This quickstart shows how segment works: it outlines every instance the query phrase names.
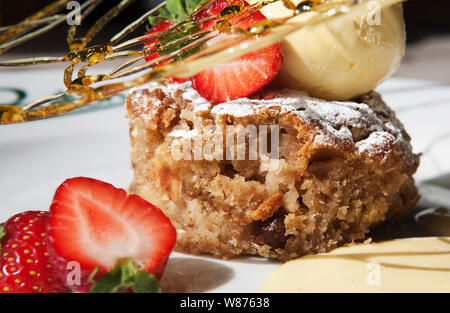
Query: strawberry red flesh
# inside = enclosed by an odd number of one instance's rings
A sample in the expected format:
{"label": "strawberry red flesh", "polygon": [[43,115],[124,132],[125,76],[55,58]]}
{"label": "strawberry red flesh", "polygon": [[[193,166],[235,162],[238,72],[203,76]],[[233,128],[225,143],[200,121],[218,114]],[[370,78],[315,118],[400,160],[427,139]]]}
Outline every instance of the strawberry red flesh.
{"label": "strawberry red flesh", "polygon": [[198,91],[201,96],[215,104],[233,100],[248,96],[257,91],[272,80],[281,67],[281,51],[279,45],[275,44],[234,59],[226,63],[218,65],[212,68],[199,73],[191,79],[194,88]]}
{"label": "strawberry red flesh", "polygon": [[75,261],[79,263],[82,271],[82,286],[86,287],[86,278],[95,268],[99,268],[99,276],[113,268],[118,260],[126,258],[133,259],[141,271],[154,274],[157,278],[161,277],[164,267],[176,241],[176,231],[168,218],[163,214],[161,210],[136,195],[128,195],[125,190],[116,188],[110,184],[90,178],[79,177],[66,180],[56,191],[50,210],[50,222],[49,233],[55,257],[66,262]]}
{"label": "strawberry red flesh", "polygon": [[[280,44],[276,43],[257,51],[249,53],[225,63],[218,65],[199,73],[191,78],[193,86],[199,93],[203,97],[212,103],[216,104],[245,97],[255,92],[271,81],[279,71],[282,65],[282,54]],[[236,4],[247,7],[250,6],[244,1],[236,1],[232,3],[227,0],[216,0],[198,13],[195,18],[199,19],[217,15],[229,5]],[[240,21],[236,26],[246,29],[256,22],[266,19],[262,13],[256,12],[241,21],[242,15],[235,16],[232,21]],[[213,27],[215,22],[207,22],[202,25],[208,28]],[[221,40],[226,39],[229,35],[222,34],[215,40]]]}
{"label": "strawberry red flesh", "polygon": [[5,229],[6,233],[1,242],[2,253],[0,261],[1,268],[0,275],[0,292],[29,293],[39,293],[66,292],[68,291],[64,285],[56,268],[52,266],[49,254],[47,239],[48,235],[47,225],[48,221],[48,212],[34,211],[28,211],[14,216],[5,223]]}

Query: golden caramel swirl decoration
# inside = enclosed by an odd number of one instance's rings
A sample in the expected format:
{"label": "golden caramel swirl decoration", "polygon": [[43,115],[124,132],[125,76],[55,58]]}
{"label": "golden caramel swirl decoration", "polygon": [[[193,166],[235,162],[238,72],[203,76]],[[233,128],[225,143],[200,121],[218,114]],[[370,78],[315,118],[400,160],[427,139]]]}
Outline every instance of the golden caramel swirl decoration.
{"label": "golden caramel swirl decoration", "polygon": [[[107,23],[114,19],[124,8],[131,4],[135,0],[123,0],[108,10],[83,36],[77,37],[77,25],[70,26],[67,33],[68,53],[60,57],[38,57],[0,62],[0,67],[19,66],[50,63],[67,63],[62,76],[67,90],[58,94],[43,97],[25,106],[16,106],[6,105],[0,106],[0,124],[15,123],[40,119],[63,114],[93,102],[107,98],[133,87],[155,80],[170,76],[181,77],[190,77],[197,73],[210,67],[281,40],[286,36],[304,27],[310,27],[344,15],[347,19],[364,14],[365,6],[357,0],[327,0],[301,1],[297,6],[289,0],[258,0],[249,6],[237,5],[240,1],[230,0],[229,5],[214,17],[195,19],[197,12],[212,4],[213,0],[189,0],[190,4],[201,1],[201,5],[188,14],[178,14],[176,24],[170,29],[149,34],[144,34],[125,40],[142,25],[150,21],[157,21],[161,12],[171,12],[176,1],[170,0],[162,3],[125,27],[103,45],[88,46],[91,41]],[[15,25],[0,28],[0,54],[67,21],[67,14],[61,12],[70,0],[58,0]],[[289,17],[278,19],[270,19],[256,23],[246,30],[233,26],[230,20],[237,15],[247,18],[265,6],[280,1],[293,13]],[[87,75],[86,70],[96,64],[115,59],[125,59],[122,63],[114,68],[110,72]],[[103,0],[86,0],[80,5],[81,21],[87,17]],[[232,33],[237,35],[214,45],[207,46],[204,44],[220,33]],[[303,22],[288,23],[293,17],[312,10],[318,13],[315,17]],[[377,0],[381,7],[388,7],[403,0]],[[212,20],[216,21],[214,29],[202,29],[199,24]],[[146,63],[144,57],[157,51],[161,56]],[[69,94],[73,94],[78,97],[73,101],[61,102],[61,98]],[[144,42],[158,38],[159,43],[148,46],[144,50]],[[112,80],[139,73],[129,80],[117,82]],[[112,82],[96,86],[101,81]]]}

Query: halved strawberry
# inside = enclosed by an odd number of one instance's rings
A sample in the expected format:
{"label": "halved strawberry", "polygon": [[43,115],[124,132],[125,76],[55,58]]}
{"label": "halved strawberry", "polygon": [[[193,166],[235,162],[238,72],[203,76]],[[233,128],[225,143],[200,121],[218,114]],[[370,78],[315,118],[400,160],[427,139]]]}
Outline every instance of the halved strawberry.
{"label": "halved strawberry", "polygon": [[48,218],[48,212],[36,211],[28,211],[16,215],[12,217],[5,223],[4,227],[5,235],[1,238],[0,279],[0,293],[38,293],[69,292],[60,278],[60,273],[57,273],[57,269],[52,266],[48,249],[48,244],[46,240],[48,236],[47,226]]}
{"label": "halved strawberry", "polygon": [[96,267],[98,271],[96,278],[101,277],[105,272],[113,270],[120,261],[131,260],[135,263],[138,270],[154,274],[157,278],[161,277],[167,260],[174,246],[176,239],[176,231],[168,218],[158,208],[136,195],[128,195],[125,190],[116,188],[110,184],[90,178],[79,177],[66,180],[57,190],[50,208],[49,233],[50,241],[54,251],[54,262],[63,266],[72,260],[79,263],[81,271],[81,286],[73,286],[73,290],[82,291],[88,290],[92,284],[86,279]]}
{"label": "halved strawberry", "polygon": [[[167,30],[174,26],[175,24],[174,22],[170,21],[161,21],[153,27],[146,32],[147,35],[162,31]],[[148,50],[153,49],[153,46],[158,43],[159,43],[159,39],[154,39],[144,42],[145,48],[143,49]],[[161,55],[157,52],[153,52],[151,53],[144,58],[148,62],[155,59],[159,58]],[[189,80],[190,79],[185,78],[171,77],[172,78],[169,78],[178,83],[183,83]],[[170,61],[167,61],[162,64],[165,64],[170,63]]]}
{"label": "halved strawberry", "polygon": [[276,44],[234,59],[226,63],[218,65],[212,68],[199,73],[191,78],[192,83],[194,88],[198,91],[200,95],[214,104],[225,102],[248,96],[257,91],[273,79],[281,67],[281,51],[279,45]]}
{"label": "halved strawberry", "polygon": [[[282,54],[280,44],[276,43],[260,50],[249,53],[242,56],[199,73],[191,78],[193,86],[199,93],[203,97],[215,104],[221,103],[250,95],[271,81],[279,71],[282,65]],[[230,5],[250,6],[245,1],[239,0],[232,2],[225,0],[216,0],[200,11],[194,18],[199,19],[216,15]],[[241,14],[231,20],[238,22],[236,26],[246,29],[256,22],[262,20],[266,19],[262,13],[257,12],[240,22]],[[208,22],[203,24],[203,27],[213,27],[215,22]],[[220,35],[218,41],[225,38],[230,35]]]}

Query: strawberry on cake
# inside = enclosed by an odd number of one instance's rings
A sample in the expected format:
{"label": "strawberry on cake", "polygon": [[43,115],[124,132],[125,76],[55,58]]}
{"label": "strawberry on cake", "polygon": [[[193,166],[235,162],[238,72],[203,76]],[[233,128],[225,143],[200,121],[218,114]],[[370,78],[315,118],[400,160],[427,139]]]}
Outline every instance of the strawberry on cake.
{"label": "strawberry on cake", "polygon": [[[310,85],[308,91],[316,86],[313,98],[293,82],[286,89],[278,78],[287,76],[282,59],[289,64],[302,61],[302,67],[308,66],[303,56],[282,48],[293,43],[282,41],[206,70],[188,79],[172,78],[134,88],[127,97],[127,110],[130,121],[131,157],[134,176],[130,191],[157,205],[171,220],[178,232],[176,250],[192,253],[210,253],[225,259],[246,253],[285,260],[303,255],[328,251],[343,244],[364,240],[371,227],[387,220],[403,216],[419,199],[413,176],[419,164],[419,156],[413,153],[409,137],[402,124],[377,92],[367,91],[367,86],[386,78],[398,65],[398,55],[402,53],[402,44],[379,43],[392,48],[392,59],[386,49],[353,51],[348,54],[372,54],[372,60],[385,54],[387,67],[383,75],[360,77],[366,88],[354,89],[347,96],[341,92],[338,101],[330,100],[330,93],[320,98],[320,81]],[[194,18],[214,16],[232,4],[248,5],[243,1],[216,0],[199,11]],[[261,12],[239,22],[238,27],[247,28],[254,23],[266,19]],[[387,25],[400,35],[392,40],[401,42],[402,21]],[[169,19],[154,26],[157,30],[170,28],[173,22]],[[323,58],[322,69],[332,68],[331,58]],[[398,19],[396,6],[388,12],[393,20]],[[347,33],[357,41],[360,33]],[[341,74],[343,79],[354,73],[349,71]],[[359,71],[359,62],[352,66]],[[202,27],[213,27],[206,22]]]}

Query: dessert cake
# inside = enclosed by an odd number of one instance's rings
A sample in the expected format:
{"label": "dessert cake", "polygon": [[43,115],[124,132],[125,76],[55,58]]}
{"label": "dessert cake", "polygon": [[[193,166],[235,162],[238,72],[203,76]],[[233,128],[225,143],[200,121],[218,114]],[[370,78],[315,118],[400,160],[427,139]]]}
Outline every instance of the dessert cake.
{"label": "dessert cake", "polygon": [[[134,178],[129,190],[161,208],[177,228],[178,234],[176,250],[192,253],[209,253],[225,258],[249,254],[285,260],[308,254],[325,252],[343,244],[363,240],[371,227],[386,220],[400,217],[417,203],[419,196],[412,176],[418,167],[419,159],[412,151],[409,137],[400,121],[376,92],[366,94],[353,101],[340,102],[322,100],[310,97],[303,92],[285,89],[272,91],[268,86],[250,97],[229,101],[214,106],[198,94],[190,82],[179,84],[168,80],[148,84],[132,90],[127,97],[127,110],[130,121],[131,155]],[[258,136],[251,133],[256,129]]]}

